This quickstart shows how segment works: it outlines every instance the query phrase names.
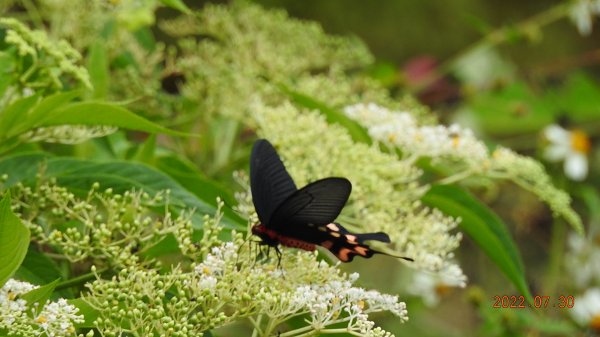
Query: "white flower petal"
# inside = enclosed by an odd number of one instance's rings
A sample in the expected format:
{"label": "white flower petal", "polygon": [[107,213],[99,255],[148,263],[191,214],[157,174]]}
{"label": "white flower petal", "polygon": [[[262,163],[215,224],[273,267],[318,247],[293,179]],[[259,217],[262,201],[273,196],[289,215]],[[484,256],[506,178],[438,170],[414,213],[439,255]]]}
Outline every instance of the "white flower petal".
{"label": "white flower petal", "polygon": [[572,152],[567,157],[564,164],[564,168],[566,176],[574,180],[579,181],[583,180],[587,176],[588,170],[588,161],[585,155],[580,153]]}
{"label": "white flower petal", "polygon": [[582,325],[587,325],[591,319],[595,316],[600,315],[600,289],[596,288],[592,288],[587,290],[583,296],[578,296],[575,300],[575,305],[571,310],[571,314],[576,321]]}
{"label": "white flower petal", "polygon": [[545,149],[544,154],[544,156],[547,160],[552,161],[558,161],[562,160],[566,158],[570,151],[570,149],[568,145],[564,144],[552,144],[554,145],[550,145]]}
{"label": "white flower petal", "polygon": [[562,144],[566,145],[570,144],[570,132],[556,124],[551,124],[545,128],[543,132],[545,137],[553,144]]}

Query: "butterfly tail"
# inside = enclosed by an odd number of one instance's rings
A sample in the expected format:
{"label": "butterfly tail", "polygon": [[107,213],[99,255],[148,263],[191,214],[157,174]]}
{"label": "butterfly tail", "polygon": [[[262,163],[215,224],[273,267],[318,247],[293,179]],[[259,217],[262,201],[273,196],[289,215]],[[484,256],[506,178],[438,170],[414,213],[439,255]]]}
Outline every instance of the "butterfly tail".
{"label": "butterfly tail", "polygon": [[382,232],[357,234],[351,233],[338,223],[333,223],[326,226],[331,236],[341,238],[337,240],[329,240],[325,241],[320,245],[326,248],[342,262],[351,262],[356,255],[360,256],[364,258],[369,258],[376,254],[381,254],[404,259],[408,261],[414,261],[410,258],[393,255],[375,250],[369,247],[364,241],[374,240],[386,243],[390,243],[390,239],[387,234]]}
{"label": "butterfly tail", "polygon": [[350,234],[356,236],[357,240],[359,243],[363,243],[365,241],[378,241],[386,243],[390,243],[391,241],[389,237],[386,233],[382,232],[379,232],[375,233],[354,234]]}

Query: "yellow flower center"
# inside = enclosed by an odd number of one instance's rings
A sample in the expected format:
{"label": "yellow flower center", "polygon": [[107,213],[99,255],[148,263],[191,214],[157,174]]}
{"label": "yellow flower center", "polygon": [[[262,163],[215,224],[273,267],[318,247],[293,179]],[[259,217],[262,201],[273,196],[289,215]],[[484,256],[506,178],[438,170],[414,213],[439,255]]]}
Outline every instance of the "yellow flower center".
{"label": "yellow flower center", "polygon": [[600,331],[600,314],[597,314],[591,319],[590,323],[590,327],[598,331]]}
{"label": "yellow flower center", "polygon": [[47,322],[47,318],[44,316],[39,316],[36,320],[37,323],[45,323]]}
{"label": "yellow flower center", "polygon": [[453,135],[452,138],[452,146],[455,148],[457,148],[460,142],[460,137],[457,135]]}
{"label": "yellow flower center", "polygon": [[586,133],[580,130],[572,130],[570,140],[572,149],[578,152],[586,154],[590,152],[591,147],[591,143],[589,138]]}
{"label": "yellow flower center", "polygon": [[441,296],[445,296],[449,294],[452,290],[452,287],[442,283],[438,283],[435,287],[435,291],[437,295]]}
{"label": "yellow flower center", "polygon": [[16,294],[12,293],[14,292],[9,291],[7,295],[8,299],[12,301],[13,300],[16,298]]}

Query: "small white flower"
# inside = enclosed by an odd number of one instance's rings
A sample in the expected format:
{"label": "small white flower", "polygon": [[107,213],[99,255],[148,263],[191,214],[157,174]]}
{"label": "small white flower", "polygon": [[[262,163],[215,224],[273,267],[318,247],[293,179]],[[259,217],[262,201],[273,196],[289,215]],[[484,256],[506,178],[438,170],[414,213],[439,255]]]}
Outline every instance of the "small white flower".
{"label": "small white flower", "polygon": [[588,171],[588,160],[587,156],[591,148],[591,144],[587,134],[580,130],[567,130],[555,124],[546,127],[543,132],[550,143],[545,151],[545,157],[550,161],[560,161],[564,160],[564,169],[566,176],[573,180],[580,181],[586,178]]}
{"label": "small white flower", "polygon": [[569,261],[567,267],[570,275],[573,275],[574,285],[581,289],[585,288],[600,281],[600,235],[594,229],[596,224],[591,224],[589,233],[585,236],[572,233],[568,238],[568,243],[569,251],[565,261]]}
{"label": "small white flower", "polygon": [[476,139],[472,131],[457,124],[453,124],[447,127],[442,125],[418,125],[417,119],[408,112],[392,111],[373,103],[357,104],[345,107],[344,111],[347,116],[366,126],[371,137],[380,141],[397,146],[406,151],[420,156],[439,157],[447,156],[460,158],[464,160],[479,163],[488,157],[488,151],[485,145]]}
{"label": "small white flower", "polygon": [[576,297],[574,307],[570,310],[571,314],[576,321],[583,326],[588,326],[600,330],[600,288],[592,288],[587,290],[583,296]]}
{"label": "small white flower", "polygon": [[600,15],[600,0],[579,0],[574,2],[570,10],[570,16],[572,20],[576,25],[581,35],[587,35],[591,33],[593,20],[594,15]]}
{"label": "small white flower", "polygon": [[440,300],[440,298],[450,292],[453,288],[457,287],[464,288],[466,285],[466,278],[459,267],[456,265],[448,265],[441,271],[436,273],[417,271],[414,274],[411,284],[408,288],[411,294],[421,297],[427,306],[435,306]]}
{"label": "small white flower", "polygon": [[208,276],[203,275],[200,279],[198,283],[199,287],[202,289],[210,290],[211,291],[215,289],[217,284],[217,279],[213,276],[208,275]]}

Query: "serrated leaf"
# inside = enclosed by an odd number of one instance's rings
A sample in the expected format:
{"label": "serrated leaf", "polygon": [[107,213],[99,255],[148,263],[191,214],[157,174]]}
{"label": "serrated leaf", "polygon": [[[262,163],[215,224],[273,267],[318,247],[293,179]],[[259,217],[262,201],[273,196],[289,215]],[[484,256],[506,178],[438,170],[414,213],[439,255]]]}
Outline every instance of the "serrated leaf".
{"label": "serrated leaf", "polygon": [[533,300],[525,279],[524,268],[518,249],[507,230],[505,225],[499,217],[488,208],[464,190],[452,185],[435,185],[423,196],[422,201],[427,205],[438,209],[448,215],[462,218],[459,226],[499,268],[529,302],[533,304]]}
{"label": "serrated leaf", "polygon": [[37,311],[39,313],[43,307],[54,291],[60,280],[61,279],[57,279],[52,282],[32,290],[22,295],[21,298],[27,301],[27,303],[30,308],[34,308],[34,304],[38,302]]}
{"label": "serrated leaf", "polygon": [[0,203],[0,287],[2,287],[6,282],[17,270],[24,259],[28,249],[30,238],[30,231],[11,210],[11,200],[9,191],[5,193]]}
{"label": "serrated leaf", "polygon": [[362,126],[339,111],[326,105],[326,104],[306,95],[294,91],[284,87],[282,87],[282,91],[288,95],[293,101],[302,106],[309,109],[315,109],[321,112],[325,117],[328,123],[341,125],[343,127],[347,130],[354,141],[369,144],[373,143],[367,131]]}

